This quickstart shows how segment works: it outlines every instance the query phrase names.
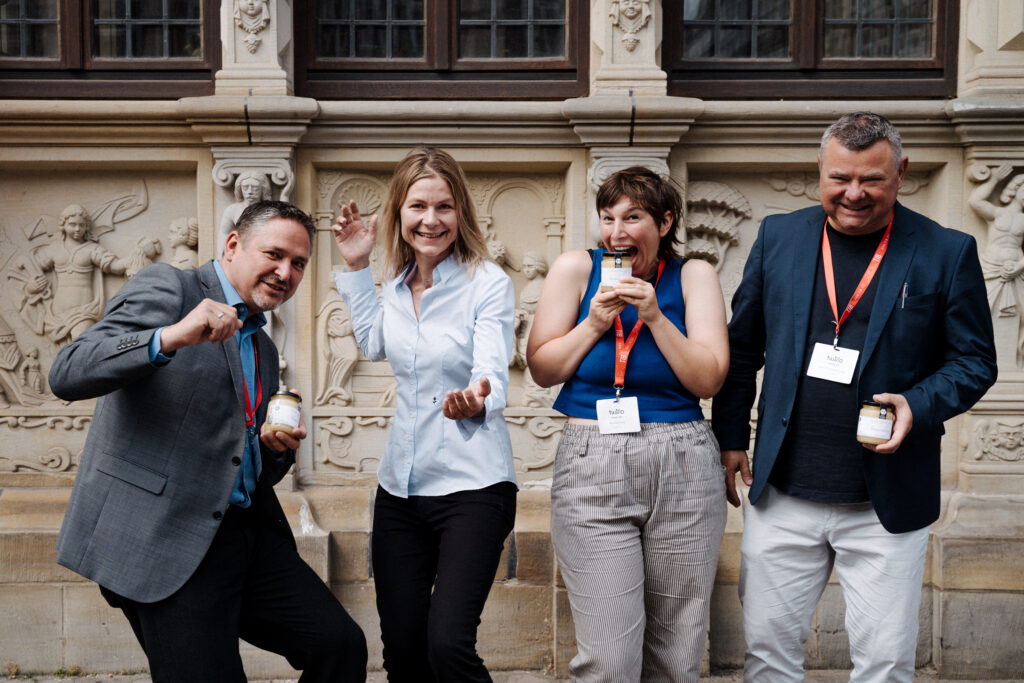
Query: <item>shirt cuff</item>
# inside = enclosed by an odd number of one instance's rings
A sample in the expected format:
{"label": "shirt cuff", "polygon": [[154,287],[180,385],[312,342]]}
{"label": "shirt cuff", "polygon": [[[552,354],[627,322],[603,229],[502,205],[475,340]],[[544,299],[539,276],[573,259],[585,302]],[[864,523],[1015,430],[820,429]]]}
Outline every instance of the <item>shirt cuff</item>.
{"label": "shirt cuff", "polygon": [[157,366],[162,366],[168,364],[176,352],[172,352],[168,355],[163,354],[161,350],[161,333],[164,327],[159,327],[154,332],[149,345],[149,362]]}
{"label": "shirt cuff", "polygon": [[351,293],[367,290],[373,290],[375,286],[370,268],[366,267],[355,271],[335,271],[333,274],[335,284],[340,294],[344,295],[347,291]]}

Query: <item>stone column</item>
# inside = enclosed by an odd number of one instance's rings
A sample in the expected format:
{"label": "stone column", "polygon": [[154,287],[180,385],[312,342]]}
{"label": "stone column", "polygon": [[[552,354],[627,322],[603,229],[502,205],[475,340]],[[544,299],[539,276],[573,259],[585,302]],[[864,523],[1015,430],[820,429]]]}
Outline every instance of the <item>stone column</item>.
{"label": "stone column", "polygon": [[215,92],[219,95],[288,95],[293,93],[292,7],[288,0],[221,0],[220,16],[221,22],[222,67],[215,75]]}
{"label": "stone column", "polygon": [[1019,96],[1024,94],[1024,0],[967,0],[961,3],[961,24],[963,28],[960,38],[958,90],[961,97]]}
{"label": "stone column", "polygon": [[595,0],[591,5],[591,28],[592,42],[600,53],[596,73],[592,75],[591,92],[595,95],[665,95],[667,91],[667,76],[657,63],[662,32],[662,0]]}

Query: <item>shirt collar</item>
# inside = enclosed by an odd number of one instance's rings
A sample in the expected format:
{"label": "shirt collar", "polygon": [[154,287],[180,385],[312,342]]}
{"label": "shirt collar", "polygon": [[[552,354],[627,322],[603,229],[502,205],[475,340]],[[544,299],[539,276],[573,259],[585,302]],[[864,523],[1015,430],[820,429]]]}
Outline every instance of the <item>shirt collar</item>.
{"label": "shirt collar", "polygon": [[[248,311],[247,306],[229,280],[219,261],[214,259],[213,264],[225,298],[225,303],[234,307],[238,313],[239,319],[248,325]],[[257,313],[252,318],[251,328],[254,329],[264,326],[267,321],[263,313]]]}
{"label": "shirt collar", "polygon": [[[461,269],[461,265],[457,261],[453,250],[447,257],[434,268],[432,281],[434,286],[446,281]],[[413,261],[403,270],[396,284],[399,286],[405,286],[406,279],[411,271],[415,266],[415,261]]]}

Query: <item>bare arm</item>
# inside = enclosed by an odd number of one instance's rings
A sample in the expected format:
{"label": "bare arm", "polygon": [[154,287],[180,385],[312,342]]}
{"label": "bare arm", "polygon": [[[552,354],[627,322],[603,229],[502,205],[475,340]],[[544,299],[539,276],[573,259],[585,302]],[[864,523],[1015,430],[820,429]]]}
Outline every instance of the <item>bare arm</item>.
{"label": "bare arm", "polygon": [[973,190],[968,199],[970,207],[986,220],[990,221],[995,219],[998,208],[988,201],[988,197],[998,182],[1008,176],[1012,171],[1012,167],[1009,163],[1005,163],[994,170],[988,179]]}
{"label": "bare arm", "polygon": [[591,301],[589,315],[576,325],[581,301],[586,289],[592,262],[586,251],[571,251],[562,254],[555,260],[543,285],[527,346],[527,362],[534,381],[542,387],[550,387],[571,378],[588,352],[609,327],[625,305],[614,292],[598,292]]}
{"label": "bare arm", "polygon": [[706,261],[690,260],[681,268],[681,285],[685,308],[686,335],[664,315],[658,305],[654,288],[649,282],[635,278],[625,278],[615,291],[625,302],[636,306],[639,317],[650,329],[658,348],[680,382],[689,391],[700,398],[709,398],[717,392],[725,378],[729,365],[729,350],[724,299],[715,270]]}

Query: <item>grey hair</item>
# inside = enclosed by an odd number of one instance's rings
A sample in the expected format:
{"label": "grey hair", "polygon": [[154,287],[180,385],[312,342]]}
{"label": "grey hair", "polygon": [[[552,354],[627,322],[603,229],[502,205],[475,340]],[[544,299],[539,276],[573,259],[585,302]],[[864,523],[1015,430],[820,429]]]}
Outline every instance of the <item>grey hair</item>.
{"label": "grey hair", "polygon": [[251,204],[242,211],[235,226],[235,231],[243,245],[247,245],[254,232],[271,220],[278,218],[295,221],[302,225],[307,232],[311,247],[315,244],[316,228],[314,222],[308,214],[290,203],[273,200],[265,200]]}
{"label": "grey hair", "polygon": [[828,127],[822,137],[819,149],[819,156],[824,157],[826,147],[830,139],[835,138],[845,148],[852,151],[864,151],[879,141],[884,140],[888,142],[892,150],[895,166],[899,167],[902,160],[902,145],[900,133],[886,118],[872,112],[853,112],[842,116]]}

